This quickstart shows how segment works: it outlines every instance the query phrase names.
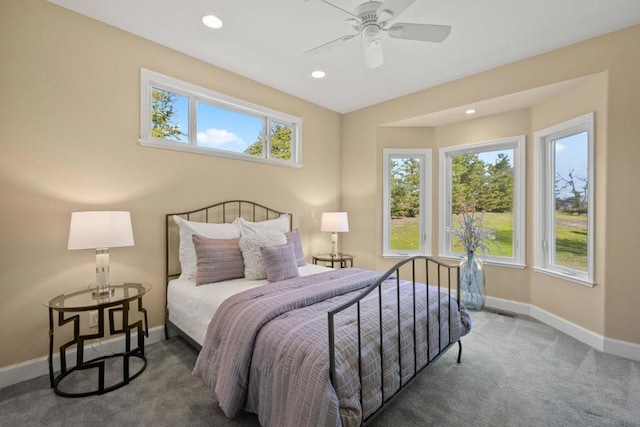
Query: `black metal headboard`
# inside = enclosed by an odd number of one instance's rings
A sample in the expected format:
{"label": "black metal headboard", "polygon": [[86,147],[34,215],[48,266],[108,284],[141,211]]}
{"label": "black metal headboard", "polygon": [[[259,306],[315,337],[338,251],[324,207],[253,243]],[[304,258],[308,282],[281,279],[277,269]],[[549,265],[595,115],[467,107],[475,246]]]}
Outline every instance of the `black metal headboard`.
{"label": "black metal headboard", "polygon": [[191,221],[211,223],[231,223],[237,218],[241,217],[248,221],[255,222],[278,218],[283,214],[288,214],[290,221],[289,228],[292,229],[292,214],[275,210],[254,202],[241,200],[233,200],[215,204],[194,210],[185,212],[173,213],[166,214],[165,243],[165,253],[166,279],[168,285],[168,281],[179,276],[181,271],[178,254],[179,250],[179,232],[178,227],[173,218],[174,214]]}

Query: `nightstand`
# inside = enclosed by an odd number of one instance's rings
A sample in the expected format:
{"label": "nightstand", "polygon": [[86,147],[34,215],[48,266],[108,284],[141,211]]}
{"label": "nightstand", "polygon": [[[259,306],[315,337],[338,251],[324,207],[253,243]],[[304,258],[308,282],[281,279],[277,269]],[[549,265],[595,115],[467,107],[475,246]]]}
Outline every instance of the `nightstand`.
{"label": "nightstand", "polygon": [[330,264],[331,268],[335,268],[334,265],[337,264],[340,268],[353,267],[353,262],[354,256],[349,254],[339,253],[337,255],[333,255],[328,253],[323,253],[319,254],[312,255],[312,260],[313,264],[318,264],[318,262],[325,264]]}
{"label": "nightstand", "polygon": [[[113,295],[95,299],[92,295],[94,288],[84,288],[59,295],[44,303],[49,311],[49,368],[50,384],[56,394],[66,397],[79,397],[104,394],[124,386],[141,374],[146,367],[146,359],[144,353],[144,338],[148,336],[147,313],[142,304],[142,297],[151,289],[150,285],[135,283],[111,284]],[[87,341],[105,337],[105,319],[108,315],[109,337],[124,334],[124,351],[85,360]],[[54,312],[57,312],[57,326],[60,327],[68,323],[73,323],[73,338],[59,346],[58,352],[60,360],[60,372],[55,376],[53,368],[54,346]],[[69,378],[65,383],[71,382],[74,375],[78,375],[78,381],[89,378],[90,387],[86,387],[81,391],[64,391],[61,383],[65,378]],[[81,333],[84,329],[80,323],[80,313],[96,312],[97,322],[90,333]],[[76,349],[76,367],[67,368],[67,352],[70,347]],[[137,347],[131,348],[131,332],[137,333]],[[131,303],[137,304],[137,311],[142,314],[137,316],[131,310]],[[140,362],[131,365],[131,358],[137,358]],[[105,386],[105,370],[110,381]],[[122,375],[112,371],[122,368]],[[88,370],[94,370],[93,378]],[[63,339],[70,334],[64,333]],[[132,321],[136,316],[140,320]]]}

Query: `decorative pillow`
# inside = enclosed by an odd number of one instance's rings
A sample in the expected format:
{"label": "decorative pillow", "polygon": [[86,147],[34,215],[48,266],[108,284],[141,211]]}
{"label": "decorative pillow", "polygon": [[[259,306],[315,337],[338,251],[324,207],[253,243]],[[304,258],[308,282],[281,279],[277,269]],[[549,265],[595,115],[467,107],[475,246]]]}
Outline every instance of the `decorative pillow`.
{"label": "decorative pillow", "polygon": [[299,277],[299,273],[296,260],[293,243],[290,242],[283,245],[267,247],[261,247],[262,260],[266,271],[266,275],[268,282],[275,282],[292,278]]}
{"label": "decorative pillow", "polygon": [[182,272],[180,278],[190,280],[196,279],[197,273],[197,259],[193,243],[192,236],[196,234],[209,238],[224,239],[240,238],[240,230],[236,221],[229,224],[214,224],[188,221],[174,214],[173,218],[179,228],[180,234],[179,257]]}
{"label": "decorative pillow", "polygon": [[197,268],[196,285],[200,285],[217,282],[230,279],[240,278],[244,276],[244,264],[239,244],[239,238],[231,239],[213,239],[194,234],[192,238],[195,249],[197,260]]}
{"label": "decorative pillow", "polygon": [[287,243],[284,233],[255,233],[241,237],[239,242],[242,253],[245,268],[244,273],[245,278],[249,280],[261,280],[267,277],[265,268],[262,260],[261,247],[282,245]]}
{"label": "decorative pillow", "polygon": [[255,233],[276,232],[285,233],[290,230],[290,218],[288,214],[282,214],[279,218],[257,222],[251,222],[241,218],[238,219],[241,235],[242,236]]}
{"label": "decorative pillow", "polygon": [[298,228],[284,234],[286,237],[288,242],[293,244],[293,248],[296,258],[296,262],[297,266],[302,266],[306,265],[304,254],[302,247],[300,235]]}

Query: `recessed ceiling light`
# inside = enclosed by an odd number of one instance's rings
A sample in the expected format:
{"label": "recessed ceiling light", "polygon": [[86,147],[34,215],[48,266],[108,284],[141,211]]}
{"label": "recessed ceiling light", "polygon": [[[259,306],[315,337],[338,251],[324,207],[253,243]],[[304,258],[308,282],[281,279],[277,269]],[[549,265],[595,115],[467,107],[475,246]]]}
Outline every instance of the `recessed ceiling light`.
{"label": "recessed ceiling light", "polygon": [[465,114],[470,115],[475,113],[477,111],[474,109],[469,109],[465,111]]}
{"label": "recessed ceiling light", "polygon": [[318,79],[324,78],[326,75],[325,71],[317,70],[315,72],[314,70],[311,74],[312,77]]}
{"label": "recessed ceiling light", "polygon": [[223,25],[221,19],[214,15],[206,15],[202,17],[202,21],[206,26],[210,28],[217,29],[221,28]]}

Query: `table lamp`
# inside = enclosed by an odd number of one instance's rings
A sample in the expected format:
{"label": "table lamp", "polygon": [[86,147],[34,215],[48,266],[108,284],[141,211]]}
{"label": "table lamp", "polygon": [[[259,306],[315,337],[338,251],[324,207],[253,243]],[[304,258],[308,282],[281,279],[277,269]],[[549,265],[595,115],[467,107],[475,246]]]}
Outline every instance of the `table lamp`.
{"label": "table lamp", "polygon": [[96,279],[97,287],[93,294],[93,298],[103,298],[112,295],[114,290],[110,288],[109,273],[109,248],[116,247],[134,246],[134,241],[130,213],[125,211],[87,211],[83,212],[72,212],[69,235],[68,250],[87,249],[96,249]]}
{"label": "table lamp", "polygon": [[323,212],[321,220],[321,231],[326,232],[331,232],[331,241],[332,247],[331,252],[331,256],[334,257],[338,255],[338,232],[349,232],[348,217],[347,212]]}

